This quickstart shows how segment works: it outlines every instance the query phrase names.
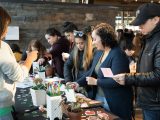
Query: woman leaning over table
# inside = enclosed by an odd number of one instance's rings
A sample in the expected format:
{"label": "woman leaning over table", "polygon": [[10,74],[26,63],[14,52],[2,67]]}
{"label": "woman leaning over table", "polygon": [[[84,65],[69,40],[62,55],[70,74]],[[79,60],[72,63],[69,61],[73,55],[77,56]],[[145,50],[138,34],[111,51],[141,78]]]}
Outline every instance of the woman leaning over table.
{"label": "woman leaning over table", "polygon": [[[27,53],[32,51],[37,50],[38,51],[38,55],[36,60],[34,61],[36,62],[41,58],[45,56],[46,52],[46,48],[45,47],[40,41],[41,40],[34,39],[30,41],[28,45],[27,51],[24,51],[22,55],[21,62],[25,61],[27,57]],[[33,67],[31,66],[29,73],[31,74],[35,74],[33,72]],[[43,63],[43,66],[47,66],[45,65],[49,63],[45,63],[44,65]]]}
{"label": "woman leaning over table", "polygon": [[69,51],[69,41],[63,36],[62,36],[60,32],[53,27],[46,29],[45,37],[47,41],[51,46],[48,52],[45,56],[45,57],[42,58],[38,60],[38,63],[41,65],[49,61],[50,60],[52,60],[52,63],[51,64],[53,67],[57,76],[62,78],[64,77],[63,72],[64,62],[62,58],[62,54],[63,52],[68,53]]}
{"label": "woman leaning over table", "polygon": [[[88,35],[86,34],[82,31],[74,31],[74,36],[75,38],[74,43],[75,41],[75,46],[66,62],[65,61],[64,68],[64,74],[65,82],[67,82],[67,84],[71,82],[73,82],[82,77],[84,74],[91,66],[93,55],[92,46],[92,42],[91,35]],[[90,89],[89,87],[85,87],[86,89],[83,89],[82,88],[82,93],[85,90],[87,91],[89,97],[90,97],[88,91],[89,93]]]}
{"label": "woman leaning over table", "polygon": [[11,49],[8,44],[2,41],[2,39],[6,36],[8,25],[11,21],[11,18],[7,12],[7,11],[0,7],[0,57],[1,55],[0,60],[0,120],[13,120],[13,118],[11,114],[12,109],[12,105],[14,104],[12,99],[13,99],[14,84],[13,83],[17,81],[22,81],[27,75],[33,61],[36,60],[37,56],[37,51],[34,51],[28,54],[26,61],[22,64],[21,65],[17,63],[13,53]]}
{"label": "woman leaning over table", "polygon": [[129,63],[128,59],[123,51],[119,48],[117,44],[115,35],[114,30],[109,24],[105,23],[101,23],[95,27],[92,33],[93,43],[97,49],[97,51],[94,56],[91,68],[90,69],[83,77],[78,80],[77,81],[77,85],[82,86],[86,85],[86,84],[94,86],[93,92],[93,96],[94,94],[96,100],[100,100],[104,103],[103,107],[107,110],[120,117],[124,120],[131,120],[132,108],[132,88],[127,86],[125,87],[118,84],[111,78],[109,77],[104,77],[103,72],[102,74],[101,68],[111,68],[113,74],[116,74],[125,72],[129,72]]}

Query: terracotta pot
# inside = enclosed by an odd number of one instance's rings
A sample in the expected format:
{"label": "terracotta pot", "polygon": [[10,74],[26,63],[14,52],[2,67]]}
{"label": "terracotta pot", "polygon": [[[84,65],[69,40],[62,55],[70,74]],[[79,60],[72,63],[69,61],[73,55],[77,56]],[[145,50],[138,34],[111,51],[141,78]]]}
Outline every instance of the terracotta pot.
{"label": "terracotta pot", "polygon": [[46,77],[53,77],[55,73],[54,68],[52,66],[48,66],[45,70]]}
{"label": "terracotta pot", "polygon": [[69,112],[68,110],[68,115],[70,118],[70,120],[81,120],[81,118],[82,112],[75,113],[73,112]]}

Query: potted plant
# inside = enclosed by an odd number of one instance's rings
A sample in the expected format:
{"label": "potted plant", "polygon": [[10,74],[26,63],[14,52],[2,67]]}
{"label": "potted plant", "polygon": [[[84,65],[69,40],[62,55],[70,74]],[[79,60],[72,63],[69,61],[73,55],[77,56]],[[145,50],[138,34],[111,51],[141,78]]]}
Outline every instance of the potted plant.
{"label": "potted plant", "polygon": [[51,118],[50,119],[50,120],[54,120],[56,118],[62,119],[62,110],[61,106],[62,98],[61,96],[62,92],[60,90],[60,86],[61,86],[60,82],[51,82],[47,83],[47,117]]}
{"label": "potted plant", "polygon": [[33,105],[38,106],[47,104],[46,103],[46,90],[45,92],[46,88],[45,85],[41,82],[44,81],[40,78],[34,78],[33,81],[35,84],[30,90],[31,95],[32,97]]}
{"label": "potted plant", "polygon": [[70,120],[81,120],[82,111],[81,104],[77,102],[71,102],[73,103],[69,103],[67,107],[68,115],[70,118]]}
{"label": "potted plant", "polygon": [[55,76],[55,72],[53,67],[51,65],[47,65],[46,67],[45,65],[45,72],[46,78],[53,78]]}

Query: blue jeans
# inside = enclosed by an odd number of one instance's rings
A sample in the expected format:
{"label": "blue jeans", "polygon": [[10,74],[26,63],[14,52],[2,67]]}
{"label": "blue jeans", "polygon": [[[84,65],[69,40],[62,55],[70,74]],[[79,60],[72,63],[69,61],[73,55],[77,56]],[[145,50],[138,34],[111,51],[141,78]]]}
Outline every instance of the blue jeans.
{"label": "blue jeans", "polygon": [[143,110],[143,119],[146,120],[160,120],[160,110]]}
{"label": "blue jeans", "polygon": [[107,101],[105,97],[97,95],[96,94],[96,98],[95,99],[104,103],[102,106],[103,106],[105,110],[110,111],[110,109]]}

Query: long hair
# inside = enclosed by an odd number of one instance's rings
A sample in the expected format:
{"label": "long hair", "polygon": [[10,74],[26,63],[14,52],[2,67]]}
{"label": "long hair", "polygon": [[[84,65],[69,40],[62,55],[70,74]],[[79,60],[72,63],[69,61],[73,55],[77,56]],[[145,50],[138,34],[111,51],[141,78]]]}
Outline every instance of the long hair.
{"label": "long hair", "polygon": [[[83,56],[83,60],[82,64],[84,65],[82,65],[84,70],[87,70],[89,67],[91,63],[93,57],[93,53],[92,48],[93,50],[92,45],[92,40],[91,35],[85,35],[85,34],[81,37],[79,36],[75,36],[75,38],[82,38],[84,40],[85,44],[85,46]],[[77,47],[75,46],[73,50],[73,59],[76,72],[77,70],[78,72],[79,67],[78,69],[79,63],[79,51]]]}
{"label": "long hair", "polygon": [[133,41],[132,42],[134,47],[133,48],[134,52],[135,51],[133,55],[134,57],[138,57],[142,46],[142,39],[143,35],[141,33],[137,33],[133,39]]}
{"label": "long hair", "polygon": [[5,37],[4,35],[7,29],[8,25],[11,21],[11,17],[10,16],[7,12],[6,10],[1,7],[0,8],[0,40],[4,39],[2,38]]}
{"label": "long hair", "polygon": [[31,40],[28,46],[28,49],[27,49],[30,53],[32,51],[32,47],[36,48],[38,52],[38,58],[44,57],[43,56],[46,51],[45,45],[44,47],[41,42],[38,40],[33,39],[35,40]]}

